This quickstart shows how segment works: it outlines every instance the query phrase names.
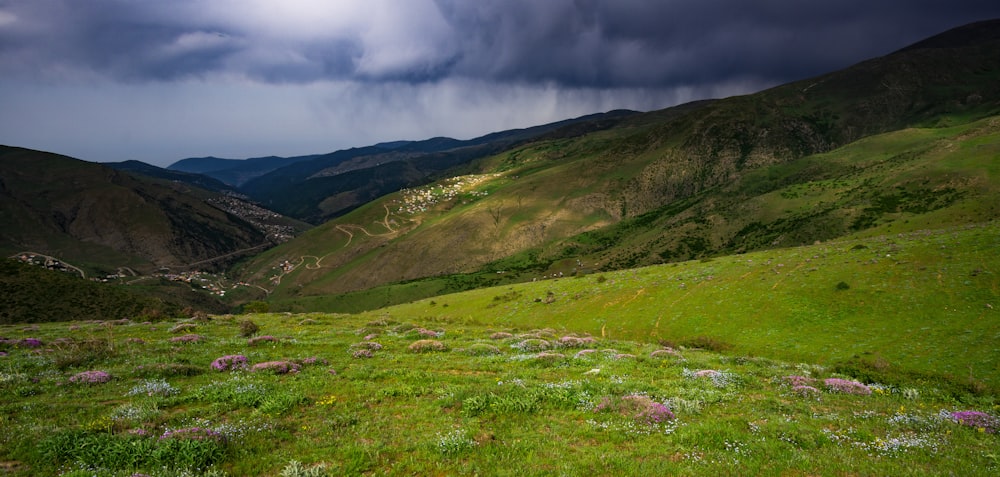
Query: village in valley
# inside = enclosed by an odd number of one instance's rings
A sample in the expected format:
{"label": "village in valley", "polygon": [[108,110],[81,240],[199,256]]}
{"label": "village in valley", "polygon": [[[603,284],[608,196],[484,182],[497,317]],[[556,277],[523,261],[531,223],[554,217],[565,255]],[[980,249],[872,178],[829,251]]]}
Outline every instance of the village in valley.
{"label": "village in valley", "polygon": [[88,276],[84,270],[56,257],[35,252],[26,251],[14,255],[8,258],[14,259],[26,264],[43,267],[50,270],[74,274],[91,281],[124,285],[136,284],[151,279],[162,279],[174,282],[181,282],[189,284],[193,289],[202,291],[223,298],[227,293],[240,288],[259,288],[251,284],[241,281],[232,281],[223,274],[196,270],[180,272],[171,272],[169,268],[162,268],[154,273],[147,275],[142,275],[129,267],[119,267],[117,273],[108,274],[100,276]]}

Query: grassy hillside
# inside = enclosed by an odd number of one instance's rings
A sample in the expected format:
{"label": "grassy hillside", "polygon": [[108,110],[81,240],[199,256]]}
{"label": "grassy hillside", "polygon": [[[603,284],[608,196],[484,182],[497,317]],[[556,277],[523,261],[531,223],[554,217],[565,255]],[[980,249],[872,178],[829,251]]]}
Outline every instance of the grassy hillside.
{"label": "grassy hillside", "polygon": [[[0,434],[0,458],[8,475],[265,475],[746,475],[994,475],[997,471],[996,447],[1000,425],[996,396],[957,389],[946,382],[899,383],[853,376],[828,365],[760,358],[740,351],[720,354],[703,349],[710,340],[665,349],[662,345],[508,323],[505,307],[557,307],[573,298],[559,295],[553,303],[536,305],[502,291],[498,301],[481,294],[448,298],[431,309],[392,309],[364,315],[259,315],[149,324],[123,322],[44,324],[28,328],[0,326],[2,361],[0,418],[6,431]],[[625,302],[630,275],[609,275],[603,283],[590,282],[591,296],[619,302],[614,334],[642,308]],[[246,339],[244,319],[259,327],[260,335]],[[512,290],[527,295],[539,291],[526,286]]]}
{"label": "grassy hillside", "polygon": [[69,273],[46,270],[38,266],[25,264],[3,258],[0,262],[0,323],[37,323],[55,321],[77,321],[90,320],[145,319],[180,316],[183,309],[193,305],[204,310],[223,311],[221,304],[197,300],[189,290],[174,291],[166,296],[161,292],[150,289],[140,290],[125,288],[88,281]]}
{"label": "grassy hillside", "polygon": [[212,206],[187,191],[190,186],[137,177],[96,164],[48,153],[3,146],[0,150],[0,171],[2,178],[0,189],[0,251],[4,256],[27,251],[57,256],[93,272],[112,273],[120,267],[128,267],[147,273],[161,267],[183,268],[190,264],[268,244],[262,232],[246,221]]}
{"label": "grassy hillside", "polygon": [[[608,174],[626,173],[622,164],[601,169],[599,160],[577,149],[559,151],[571,159],[546,160],[544,155],[560,149],[557,142],[516,151],[497,161],[520,160],[520,165],[504,172],[467,176],[388,196],[336,221],[327,223],[298,240],[262,254],[247,266],[258,280],[271,279],[264,287],[273,288],[272,301],[328,296],[352,291],[352,296],[337,298],[343,311],[368,309],[445,292],[582,271],[609,270],[824,241],[840,237],[873,235],[946,227],[1000,217],[1000,182],[995,158],[1000,151],[1000,119],[989,118],[949,128],[912,128],[867,138],[836,150],[746,172],[733,181],[635,217],[620,218],[610,206],[600,207],[602,198],[612,194],[611,183],[598,180]],[[374,290],[388,282],[443,276]],[[281,271],[270,268],[285,260],[295,268]],[[368,305],[350,305],[359,298]]]}
{"label": "grassy hillside", "polygon": [[[440,277],[428,290],[447,291],[587,269],[609,270],[816,242],[862,233],[877,234],[980,222],[997,217],[996,149],[1000,106],[1000,59],[994,54],[1000,42],[1000,23],[992,22],[959,29],[934,40],[830,74],[746,96],[699,103],[626,118],[615,127],[578,136],[551,136],[488,158],[446,180],[389,194],[322,226],[305,237],[255,258],[240,269],[244,277],[272,290],[271,300],[371,291],[381,285]],[[349,192],[327,197],[317,207],[335,207],[359,199]]]}
{"label": "grassy hillside", "polygon": [[[544,327],[617,339],[681,343],[705,336],[725,345],[735,352],[832,365],[854,363],[872,372],[931,377],[949,376],[956,384],[1000,387],[1000,323],[997,319],[1000,295],[1000,222],[980,225],[878,236],[620,271],[542,280],[426,299],[383,309],[386,314],[414,319],[426,316],[446,316],[456,320],[471,319],[506,327]],[[324,305],[307,298],[276,302],[275,308],[314,309]],[[386,298],[374,289],[368,297],[373,305]],[[407,285],[398,285],[403,294]]]}

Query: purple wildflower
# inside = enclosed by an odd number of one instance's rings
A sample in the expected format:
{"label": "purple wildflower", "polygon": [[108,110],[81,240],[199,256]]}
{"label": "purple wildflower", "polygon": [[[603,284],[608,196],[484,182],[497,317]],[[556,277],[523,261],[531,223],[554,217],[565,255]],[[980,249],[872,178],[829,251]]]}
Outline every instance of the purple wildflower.
{"label": "purple wildflower", "polygon": [[280,341],[275,337],[270,335],[263,335],[261,336],[253,337],[248,340],[248,345],[253,346],[259,343],[268,342],[276,342]]}
{"label": "purple wildflower", "polygon": [[269,371],[278,374],[297,373],[300,369],[300,365],[289,361],[270,361],[256,364],[252,366],[251,371],[257,372],[258,371]]}
{"label": "purple wildflower", "polygon": [[589,337],[564,336],[557,341],[557,345],[561,347],[572,348],[582,348],[587,346],[596,342],[595,338]]}
{"label": "purple wildflower", "polygon": [[593,349],[585,349],[577,352],[574,356],[576,358],[583,358],[591,355],[597,352]]}
{"label": "purple wildflower", "polygon": [[39,339],[35,338],[25,338],[18,341],[17,344],[18,347],[27,348],[37,348],[43,346],[44,343]]}
{"label": "purple wildflower", "polygon": [[1000,432],[1000,419],[985,413],[977,411],[960,411],[951,413],[951,416],[958,424],[979,429],[987,433],[996,433]]}
{"label": "purple wildflower", "polygon": [[328,364],[328,361],[326,359],[315,357],[308,357],[297,361],[304,366],[308,365],[323,364]]}
{"label": "purple wildflower", "polygon": [[793,387],[804,386],[812,385],[815,381],[815,379],[799,375],[790,375],[788,376],[784,376],[782,379],[785,383]]}
{"label": "purple wildflower", "polygon": [[8,353],[5,351],[0,351],[0,357],[4,357],[8,356]]}
{"label": "purple wildflower", "polygon": [[439,332],[422,328],[417,328],[415,331],[419,336],[429,338],[435,338],[439,337],[445,333]]}
{"label": "purple wildflower", "polygon": [[611,410],[632,418],[641,424],[654,425],[675,419],[673,412],[664,404],[655,401],[651,398],[647,396],[639,394],[633,394],[622,397],[616,402],[606,396],[602,400],[594,409],[595,412],[601,412]]}
{"label": "purple wildflower", "polygon": [[352,353],[352,357],[358,359],[365,359],[374,357],[374,353],[368,349],[358,349]]}
{"label": "purple wildflower", "polygon": [[204,338],[200,335],[196,334],[188,334],[176,337],[170,339],[171,342],[178,343],[193,343],[201,341]]}
{"label": "purple wildflower", "polygon": [[668,347],[667,348],[659,349],[654,351],[650,353],[650,358],[675,358],[683,360],[683,358],[681,354],[672,348]]}
{"label": "purple wildflower", "polygon": [[668,407],[661,403],[650,400],[635,416],[637,420],[646,424],[651,425],[658,424],[667,421],[672,420],[676,417]]}
{"label": "purple wildflower", "polygon": [[382,345],[376,342],[370,341],[364,341],[350,345],[352,349],[362,349],[374,351],[382,350]]}
{"label": "purple wildflower", "polygon": [[805,385],[797,385],[792,387],[792,392],[802,397],[811,397],[818,396],[821,392],[816,388],[811,386]]}
{"label": "purple wildflower", "polygon": [[248,364],[248,360],[246,356],[242,355],[225,355],[214,360],[211,364],[211,368],[221,372],[246,368]]}
{"label": "purple wildflower", "polygon": [[700,370],[694,373],[693,376],[698,378],[705,377],[712,377],[721,373],[718,370],[706,369],[704,370]]}
{"label": "purple wildflower", "polygon": [[829,378],[824,381],[824,383],[828,391],[838,393],[861,395],[870,395],[872,392],[869,387],[859,382],[835,378]]}
{"label": "purple wildflower", "polygon": [[111,377],[108,373],[103,371],[92,370],[78,373],[70,378],[70,382],[85,384],[95,384],[110,382]]}

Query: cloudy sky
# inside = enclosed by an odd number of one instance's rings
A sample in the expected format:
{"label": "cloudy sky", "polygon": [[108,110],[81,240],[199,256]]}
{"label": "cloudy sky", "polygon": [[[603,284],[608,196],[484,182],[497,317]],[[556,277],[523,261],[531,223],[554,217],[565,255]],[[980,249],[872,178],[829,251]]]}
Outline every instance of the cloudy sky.
{"label": "cloudy sky", "polygon": [[1000,17],[1000,1],[985,0],[353,0],[0,0],[0,144],[42,149],[92,161],[140,160],[163,166],[185,157],[213,155],[233,158],[320,153],[383,141],[448,136],[464,139],[499,130],[534,125],[617,108],[653,110],[696,99],[741,94],[839,69],[968,22]]}

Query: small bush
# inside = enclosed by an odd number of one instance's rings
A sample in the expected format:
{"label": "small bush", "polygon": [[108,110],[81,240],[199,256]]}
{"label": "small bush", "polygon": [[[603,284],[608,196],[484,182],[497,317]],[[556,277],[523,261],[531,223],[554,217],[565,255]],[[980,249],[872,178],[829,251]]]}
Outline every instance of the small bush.
{"label": "small bush", "polygon": [[792,393],[800,396],[806,398],[818,397],[820,395],[820,391],[816,388],[808,385],[796,385],[791,388]]}
{"label": "small bush", "polygon": [[826,387],[829,392],[838,393],[860,395],[870,395],[872,392],[870,388],[862,383],[855,381],[848,380],[837,378],[829,378],[824,381]]}
{"label": "small bush", "polygon": [[597,341],[593,338],[589,337],[563,336],[556,343],[557,347],[570,348],[584,348],[595,343]]}
{"label": "small bush", "polygon": [[639,394],[625,395],[618,399],[606,397],[594,408],[594,412],[604,412],[611,411],[633,419],[639,424],[654,425],[675,419],[675,415],[665,404],[657,402],[647,396]]}
{"label": "small bush", "polygon": [[426,339],[424,340],[419,340],[409,345],[408,349],[412,352],[416,353],[433,352],[440,352],[447,351],[447,346],[442,342],[435,340]]}
{"label": "small bush", "polygon": [[196,343],[201,341],[204,339],[203,336],[196,334],[187,334],[180,336],[169,339],[171,343]]}
{"label": "small bush", "polygon": [[483,343],[476,343],[471,345],[466,349],[466,353],[475,356],[483,356],[500,354],[501,352],[499,348],[495,346],[489,344]]}
{"label": "small bush", "polygon": [[245,369],[248,365],[248,360],[246,356],[242,355],[227,355],[215,359],[211,364],[211,368],[217,371],[221,372],[241,369]]}
{"label": "small bush", "polygon": [[850,285],[843,281],[840,281],[840,282],[836,284],[835,289],[838,291],[844,291],[850,289]]}
{"label": "small bush", "polygon": [[382,345],[376,342],[370,341],[365,341],[357,343],[351,345],[350,348],[354,350],[362,349],[366,350],[375,351],[381,350],[383,347]]}
{"label": "small bush", "polygon": [[247,344],[250,346],[255,346],[262,343],[276,343],[279,341],[276,337],[269,335],[264,335],[262,336],[257,336],[249,339]]}
{"label": "small bush", "polygon": [[254,322],[248,319],[243,320],[239,321],[239,332],[240,336],[246,338],[250,338],[256,335],[259,331],[259,326]]}
{"label": "small bush", "polygon": [[258,363],[252,366],[250,370],[253,372],[271,372],[275,374],[280,374],[297,373],[300,369],[300,365],[290,361],[271,361],[267,362]]}
{"label": "small bush", "polygon": [[70,377],[70,382],[80,384],[100,384],[109,382],[111,380],[111,376],[106,371],[92,370],[78,373]]}
{"label": "small bush", "polygon": [[197,328],[197,325],[193,323],[182,323],[174,326],[168,330],[171,333],[181,333],[191,331]]}
{"label": "small bush", "polygon": [[673,359],[684,360],[683,356],[678,352],[671,348],[666,348],[662,349],[656,350],[650,353],[650,358],[659,359]]}
{"label": "small bush", "polygon": [[524,352],[538,352],[550,349],[552,346],[549,342],[543,339],[535,338],[531,338],[518,342],[511,347]]}

